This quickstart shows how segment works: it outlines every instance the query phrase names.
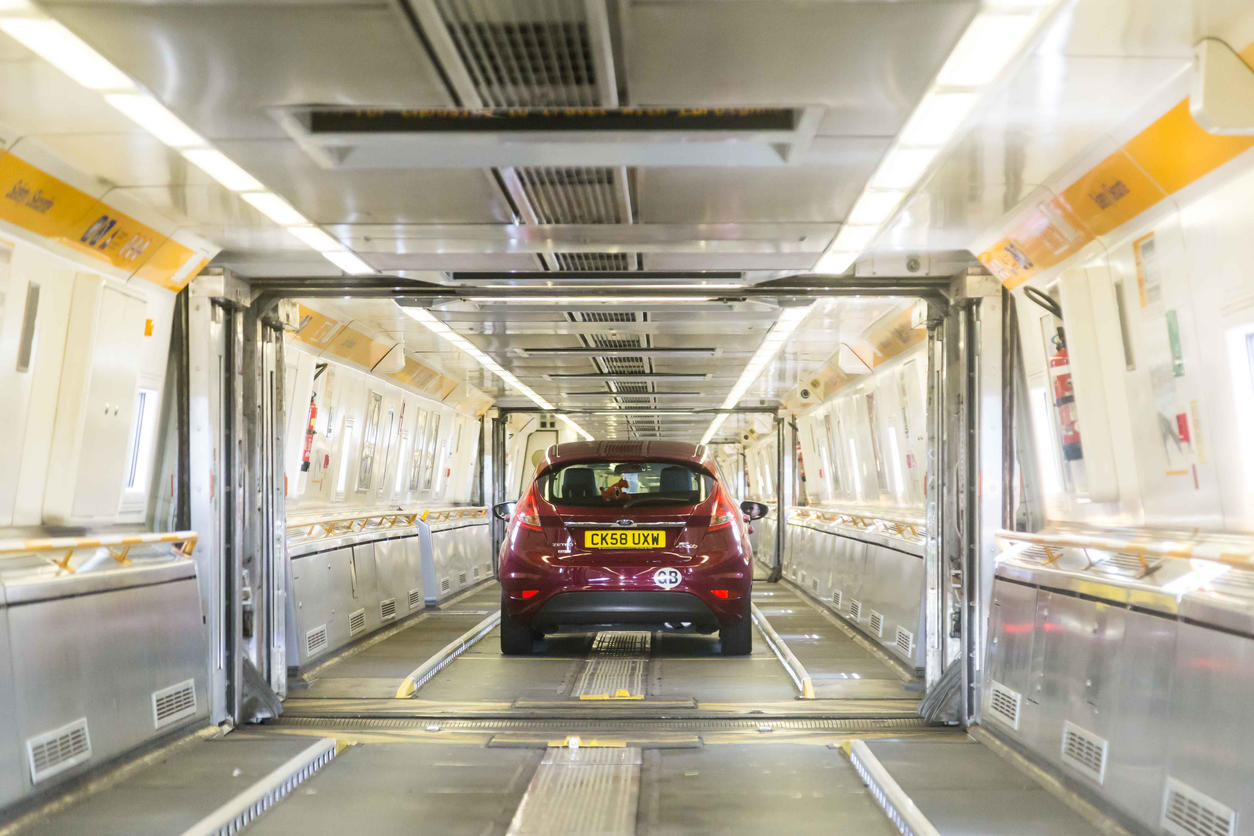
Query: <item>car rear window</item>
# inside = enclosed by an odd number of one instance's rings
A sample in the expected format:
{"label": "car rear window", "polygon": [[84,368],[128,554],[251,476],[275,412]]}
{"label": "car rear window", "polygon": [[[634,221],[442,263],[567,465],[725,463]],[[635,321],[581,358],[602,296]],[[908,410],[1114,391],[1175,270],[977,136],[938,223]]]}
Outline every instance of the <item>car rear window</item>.
{"label": "car rear window", "polygon": [[607,507],[622,508],[644,506],[658,507],[695,505],[708,497],[713,490],[714,478],[686,464],[671,462],[607,462],[571,463],[541,475],[538,485],[542,498],[555,505],[586,507]]}

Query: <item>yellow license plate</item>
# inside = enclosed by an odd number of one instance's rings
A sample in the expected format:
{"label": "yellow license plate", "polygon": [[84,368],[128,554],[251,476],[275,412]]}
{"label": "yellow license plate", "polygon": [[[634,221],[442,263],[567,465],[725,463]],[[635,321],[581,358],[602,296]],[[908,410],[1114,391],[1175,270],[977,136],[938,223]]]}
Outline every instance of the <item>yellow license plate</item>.
{"label": "yellow license plate", "polygon": [[645,549],[664,548],[666,543],[665,530],[595,530],[585,532],[585,548]]}

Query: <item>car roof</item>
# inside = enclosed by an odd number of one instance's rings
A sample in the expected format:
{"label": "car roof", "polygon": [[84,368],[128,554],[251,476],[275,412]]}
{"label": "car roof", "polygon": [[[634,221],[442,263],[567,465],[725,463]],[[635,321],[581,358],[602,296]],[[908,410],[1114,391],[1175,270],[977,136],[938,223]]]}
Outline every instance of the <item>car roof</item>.
{"label": "car roof", "polygon": [[708,447],[703,445],[672,441],[617,440],[613,441],[589,441],[571,442],[555,445],[549,448],[540,466],[541,470],[576,462],[605,461],[669,461],[691,463],[715,476],[717,471]]}

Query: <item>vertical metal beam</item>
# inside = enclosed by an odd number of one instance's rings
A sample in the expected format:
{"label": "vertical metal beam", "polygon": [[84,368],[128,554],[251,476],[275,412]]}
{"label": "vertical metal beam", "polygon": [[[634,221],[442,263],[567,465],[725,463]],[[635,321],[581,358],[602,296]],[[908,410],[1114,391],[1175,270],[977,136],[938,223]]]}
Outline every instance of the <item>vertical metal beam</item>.
{"label": "vertical metal beam", "polygon": [[[492,492],[491,501],[493,505],[505,501],[506,464],[505,459],[507,415],[493,412],[492,417],[492,459],[490,465],[492,473]],[[505,522],[497,519],[493,513],[490,517],[492,537],[492,558],[494,573],[499,576],[499,552],[504,539],[505,529]]]}
{"label": "vertical metal beam", "polygon": [[776,465],[776,534],[775,553],[771,572],[768,577],[769,582],[778,582],[782,577],[782,564],[787,541],[787,521],[790,498],[791,467],[792,457],[786,449],[785,426],[787,421],[783,415],[777,415],[775,419],[777,460]]}
{"label": "vertical metal beam", "polygon": [[944,369],[943,312],[933,307],[929,311],[927,347],[927,370],[926,415],[927,425],[925,578],[925,685],[929,690],[938,682],[945,667],[950,660],[947,650],[948,640],[948,627],[946,615],[946,598],[947,574],[943,557],[942,515],[941,511],[945,490],[943,486],[946,458],[943,448],[945,412],[943,408],[944,386]]}
{"label": "vertical metal beam", "polygon": [[243,590],[242,577],[245,543],[245,508],[248,498],[245,482],[246,462],[243,403],[238,387],[243,377],[242,357],[244,345],[242,315],[236,307],[223,304],[222,308],[223,342],[219,435],[222,454],[222,497],[220,509],[220,525],[222,552],[221,575],[223,626],[222,638],[226,672],[226,708],[231,720],[238,722],[242,716],[243,640]]}

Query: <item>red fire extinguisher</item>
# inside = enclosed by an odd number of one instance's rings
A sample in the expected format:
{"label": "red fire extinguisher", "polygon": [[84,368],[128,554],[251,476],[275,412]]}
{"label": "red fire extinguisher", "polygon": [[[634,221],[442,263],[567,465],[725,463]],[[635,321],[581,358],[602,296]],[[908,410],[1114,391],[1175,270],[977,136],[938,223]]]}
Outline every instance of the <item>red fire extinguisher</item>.
{"label": "red fire extinguisher", "polygon": [[1059,423],[1063,456],[1065,461],[1074,461],[1082,458],[1083,454],[1075,407],[1074,393],[1067,349],[1063,332],[1059,329],[1052,340],[1056,351],[1049,357],[1049,365],[1053,386],[1054,401]]}
{"label": "red fire extinguisher", "polygon": [[316,399],[316,392],[310,399],[308,423],[305,435],[305,439],[300,468],[301,472],[307,472],[310,468],[310,460],[312,443],[315,433],[315,422],[317,414]]}

